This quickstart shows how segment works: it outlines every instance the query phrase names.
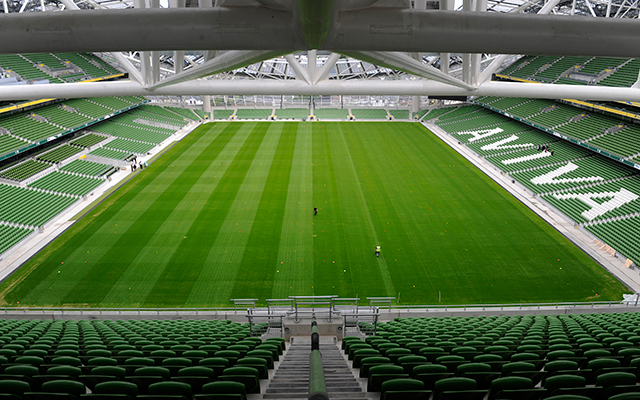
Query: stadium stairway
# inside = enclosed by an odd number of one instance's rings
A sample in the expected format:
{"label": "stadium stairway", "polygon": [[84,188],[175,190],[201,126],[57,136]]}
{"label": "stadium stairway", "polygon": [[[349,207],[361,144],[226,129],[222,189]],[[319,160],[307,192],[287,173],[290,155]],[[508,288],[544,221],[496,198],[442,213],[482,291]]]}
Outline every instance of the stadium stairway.
{"label": "stadium stairway", "polygon": [[[311,347],[310,337],[293,337],[292,341],[275,374],[264,391],[262,399],[307,400],[309,395],[309,362]],[[331,400],[361,400],[366,398],[362,388],[354,376],[352,371],[337,345],[334,341],[334,337],[321,337],[320,345],[324,374],[328,393]]]}

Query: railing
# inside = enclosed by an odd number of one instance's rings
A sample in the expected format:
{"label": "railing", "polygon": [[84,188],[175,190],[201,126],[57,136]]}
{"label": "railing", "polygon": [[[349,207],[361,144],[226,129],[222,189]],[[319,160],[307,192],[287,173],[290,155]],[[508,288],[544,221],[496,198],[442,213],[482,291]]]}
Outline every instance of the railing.
{"label": "railing", "polygon": [[315,318],[312,322],[311,347],[311,351],[309,365],[309,393],[308,400],[328,400],[329,398],[323,371],[322,358],[319,348],[319,337],[316,320],[315,322]]}
{"label": "railing", "polygon": [[40,315],[84,315],[88,316],[93,315],[122,315],[151,316],[155,315],[159,316],[192,315],[215,315],[219,313],[235,313],[234,307],[196,308],[78,308],[56,307],[5,307],[0,310],[4,310],[4,314],[20,314],[37,316]]}
{"label": "railing", "polygon": [[[640,307],[640,294],[637,293],[631,301],[560,302],[548,303],[515,303],[493,304],[449,304],[421,305],[391,305],[378,310],[382,312],[413,311],[427,312],[505,310],[580,309],[635,308]],[[237,314],[240,304],[224,307],[185,307],[163,308],[107,307],[84,308],[76,307],[0,307],[0,314],[11,314],[38,315],[48,314],[61,315],[164,315],[174,316],[182,314],[187,315],[207,315],[223,313]],[[320,306],[325,306],[331,313],[347,316],[355,316],[366,317],[379,307],[365,307],[361,306],[350,313],[349,310],[333,311],[333,307],[329,308],[325,305],[330,301],[315,302],[307,301],[295,302],[294,304],[302,305],[307,303]],[[305,308],[300,308],[297,313],[318,313],[313,309],[321,307],[313,307]],[[267,312],[267,308],[256,308],[246,307],[255,314],[263,310]],[[335,300],[344,300],[328,296]],[[301,297],[297,297],[293,300],[302,299]],[[265,313],[267,317],[271,313]],[[283,316],[289,313],[282,313]]]}
{"label": "railing", "polygon": [[585,309],[608,308],[634,308],[640,306],[640,294],[637,294],[633,301],[611,301],[589,302],[566,302],[544,303],[515,303],[493,304],[465,304],[443,305],[391,305],[388,311],[411,310],[419,310],[424,312],[453,311],[470,311],[501,310],[531,310],[554,309]]}

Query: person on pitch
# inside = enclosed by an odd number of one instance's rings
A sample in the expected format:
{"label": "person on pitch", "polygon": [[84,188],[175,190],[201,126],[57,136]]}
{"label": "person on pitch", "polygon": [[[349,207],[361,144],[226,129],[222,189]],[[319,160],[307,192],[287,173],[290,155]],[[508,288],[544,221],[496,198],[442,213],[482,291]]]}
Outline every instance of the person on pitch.
{"label": "person on pitch", "polygon": [[382,246],[378,245],[376,246],[374,252],[375,250],[376,257],[380,257],[381,247]]}
{"label": "person on pitch", "polygon": [[318,208],[316,207],[314,207],[314,216],[317,215],[318,211]]}

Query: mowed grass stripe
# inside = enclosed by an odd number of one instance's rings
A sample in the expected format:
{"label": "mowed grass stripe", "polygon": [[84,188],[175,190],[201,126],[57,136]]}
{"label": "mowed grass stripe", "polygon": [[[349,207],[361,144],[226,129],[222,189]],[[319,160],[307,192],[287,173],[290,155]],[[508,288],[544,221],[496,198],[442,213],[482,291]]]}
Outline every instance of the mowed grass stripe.
{"label": "mowed grass stripe", "polygon": [[281,238],[277,254],[277,262],[271,266],[276,272],[273,278],[273,285],[270,298],[285,298],[293,293],[299,293],[303,295],[313,295],[315,288],[313,277],[314,266],[312,254],[313,217],[312,190],[312,123],[305,122],[297,124],[295,147],[292,152],[292,160],[288,182],[286,201],[280,227]]}
{"label": "mowed grass stripe", "polygon": [[[10,304],[15,304],[20,301],[24,304],[59,305],[66,294],[75,287],[96,261],[101,259],[121,237],[113,233],[119,228],[122,234],[131,226],[132,221],[138,213],[132,205],[139,194],[148,192],[148,187],[156,184],[166,188],[172,184],[155,165],[144,171],[98,206],[96,210],[76,223],[7,280],[3,284],[4,301]],[[190,148],[190,139],[195,141],[205,135],[215,138],[217,132],[212,132],[207,128],[200,128],[193,132],[189,140],[178,143],[165,156],[164,160],[169,163],[178,159],[182,151]],[[148,207],[162,192],[158,191],[150,195],[144,195],[144,208]],[[22,281],[21,285],[13,285],[17,281]],[[81,304],[88,304],[85,299]],[[114,226],[120,221],[120,226]]]}
{"label": "mowed grass stripe", "polygon": [[347,133],[343,133],[343,123],[335,123],[328,132],[329,145],[334,165],[334,175],[345,234],[345,248],[347,255],[346,259],[335,259],[337,266],[350,273],[350,267],[355,277],[354,282],[355,293],[362,297],[373,296],[394,296],[393,289],[388,289],[388,274],[384,279],[380,266],[374,256],[375,238],[369,222],[368,210],[362,196],[357,177],[351,164],[352,160],[347,147],[344,135],[348,135],[348,127],[344,127]]}
{"label": "mowed grass stripe", "polygon": [[261,229],[255,223],[263,197],[268,193],[265,187],[270,176],[269,172],[273,168],[274,158],[279,157],[277,153],[285,125],[281,123],[272,123],[269,127],[266,135],[243,182],[217,237],[216,241],[206,258],[205,265],[193,288],[187,301],[188,305],[205,304],[226,304],[232,296],[232,292],[242,264],[252,260],[246,256],[247,249],[254,244],[249,244],[253,232]]}
{"label": "mowed grass stripe", "polygon": [[[408,278],[399,283],[394,281],[396,289],[404,294],[402,300],[409,302],[415,301],[416,294],[423,299],[428,292],[436,300],[436,283],[431,276],[432,265],[429,246],[425,246],[421,239],[429,235],[428,223],[425,223],[427,205],[429,201],[426,191],[421,190],[423,186],[427,187],[427,180],[420,174],[421,168],[416,165],[430,159],[424,154],[416,152],[416,143],[407,139],[410,135],[418,133],[424,136],[425,132],[421,125],[410,123],[395,123],[385,130],[375,125],[367,127],[364,132],[374,132],[374,135],[362,134],[361,139],[375,163],[370,160],[368,164],[384,166],[383,170],[377,170],[377,175],[389,201],[386,205],[392,208],[392,214],[382,215],[386,211],[376,212],[379,223],[382,223],[385,239],[389,244],[384,251],[389,259],[398,260],[397,269]],[[405,237],[398,238],[394,233],[386,232],[384,220],[395,217],[402,227],[400,235]],[[392,245],[390,239],[397,240],[407,251]],[[359,169],[364,169],[364,174],[369,174],[366,164]],[[375,209],[382,203],[379,199],[378,204],[373,204]],[[413,253],[415,258],[411,258],[409,253]]]}
{"label": "mowed grass stripe", "polygon": [[[387,159],[388,147],[387,143],[396,141],[403,133],[394,129],[398,125],[394,124],[389,128],[383,130],[386,135],[382,135],[378,125],[374,123],[360,122],[349,126],[351,133],[347,142],[354,157],[353,163],[365,197],[374,229],[379,235],[378,242],[383,250],[380,258],[385,260],[388,266],[389,274],[396,292],[405,293],[405,300],[415,301],[412,294],[425,291],[434,292],[434,288],[421,256],[414,243],[415,231],[409,215],[413,209],[413,201],[403,202],[399,199],[409,199],[402,172],[393,168],[392,160]],[[395,159],[401,158],[400,153],[389,155]],[[416,274],[417,270],[423,273]]]}
{"label": "mowed grass stripe", "polygon": [[257,124],[240,150],[230,163],[228,170],[223,176],[202,211],[197,217],[196,221],[185,235],[195,240],[186,240],[181,243],[158,280],[149,294],[144,304],[150,307],[168,305],[185,304],[195,283],[201,272],[210,249],[214,244],[236,196],[241,183],[243,181],[268,128],[269,124]]}
{"label": "mowed grass stripe", "polygon": [[[128,269],[120,278],[102,302],[105,305],[116,305],[123,298],[127,298],[134,305],[139,306],[143,303],[181,243],[185,240],[192,239],[185,235],[203,209],[218,183],[228,168],[228,163],[222,161],[222,155],[236,155],[251,131],[251,125],[231,126],[227,123],[225,132],[232,133],[232,137],[225,142],[220,142],[218,147],[203,147],[204,153],[199,155],[194,161],[197,173],[193,171],[193,178],[197,180],[190,186],[184,186],[186,196],[172,209],[167,209],[167,215],[162,224],[156,231],[145,247],[135,258]],[[193,158],[190,154],[185,152],[181,160]]]}
{"label": "mowed grass stripe", "polygon": [[[128,221],[130,226],[126,231],[122,231],[117,242],[96,262],[88,272],[62,300],[63,303],[83,303],[96,304],[101,303],[112,288],[156,233],[159,227],[165,222],[168,212],[174,209],[184,198],[189,193],[185,189],[191,187],[205,171],[205,168],[192,166],[192,162],[178,158],[172,163],[167,163],[167,167],[158,163],[154,171],[156,176],[165,168],[164,177],[174,175],[173,181],[144,211],[136,209],[138,215],[132,220]],[[201,152],[199,157],[194,160],[207,159],[223,149],[227,142],[235,136],[238,128],[230,125],[218,136],[219,140],[213,140],[208,147]],[[95,285],[99,280],[101,284],[97,289]],[[114,227],[114,233],[116,236],[118,227]],[[130,204],[135,203],[135,198]],[[138,264],[133,267],[138,269]],[[150,199],[146,198],[147,204]]]}
{"label": "mowed grass stripe", "polygon": [[276,272],[275,266],[278,261],[278,255],[276,251],[282,238],[282,223],[284,216],[296,138],[297,123],[288,122],[282,124],[283,129],[278,145],[261,198],[244,254],[235,279],[235,283],[231,292],[227,294],[228,298],[259,298],[270,291]]}
{"label": "mowed grass stripe", "polygon": [[354,268],[351,268],[346,243],[347,241],[335,173],[335,168],[342,168],[341,164],[335,165],[329,141],[329,125],[322,123],[313,123],[313,205],[319,208],[318,216],[314,217],[313,228],[314,236],[313,243],[314,265],[314,273],[313,277],[316,288],[315,292],[321,295],[328,295],[337,294],[343,297],[355,295],[354,280],[359,280],[359,276],[354,274]]}

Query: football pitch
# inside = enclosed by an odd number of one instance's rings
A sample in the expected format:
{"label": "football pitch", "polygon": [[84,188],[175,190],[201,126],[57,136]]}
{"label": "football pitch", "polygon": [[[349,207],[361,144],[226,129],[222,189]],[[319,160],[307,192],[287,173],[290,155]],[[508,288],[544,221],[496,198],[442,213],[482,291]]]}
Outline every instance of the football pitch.
{"label": "football pitch", "polygon": [[[291,295],[338,295],[342,297],[399,296],[399,304],[458,304],[619,300],[629,290],[583,252],[418,123],[372,122],[219,122],[200,126],[89,213],[0,285],[0,303],[9,306],[180,307],[229,306],[232,298],[257,298],[262,305],[267,298],[285,298]],[[376,244],[382,248],[380,259],[373,254]]]}

